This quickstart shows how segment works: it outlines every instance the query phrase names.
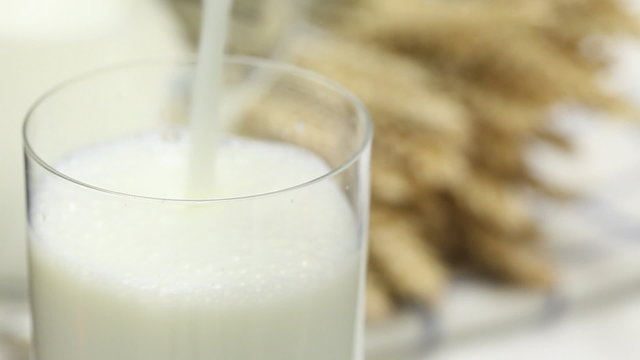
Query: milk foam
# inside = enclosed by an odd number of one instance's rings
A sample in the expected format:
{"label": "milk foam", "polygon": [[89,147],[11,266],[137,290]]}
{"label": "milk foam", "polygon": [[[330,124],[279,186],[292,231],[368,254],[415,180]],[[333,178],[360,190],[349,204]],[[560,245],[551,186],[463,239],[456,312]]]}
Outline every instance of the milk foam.
{"label": "milk foam", "polygon": [[[89,191],[54,178],[34,191],[32,213],[35,247],[43,261],[54,262],[85,282],[113,288],[116,293],[149,296],[192,298],[198,301],[262,301],[304,290],[308,286],[328,281],[353,267],[357,249],[354,217],[346,199],[335,184],[328,180],[304,188],[265,198],[197,205],[178,204],[166,205],[156,200],[131,199],[124,201],[118,196]],[[188,182],[187,168],[190,151],[188,132],[182,129],[168,128],[78,151],[59,162],[56,167],[63,173],[79,181],[116,192],[163,198],[182,198]],[[227,136],[220,144],[215,164],[216,186],[210,198],[240,197],[286,189],[312,180],[329,172],[327,165],[312,153],[290,145]]]}

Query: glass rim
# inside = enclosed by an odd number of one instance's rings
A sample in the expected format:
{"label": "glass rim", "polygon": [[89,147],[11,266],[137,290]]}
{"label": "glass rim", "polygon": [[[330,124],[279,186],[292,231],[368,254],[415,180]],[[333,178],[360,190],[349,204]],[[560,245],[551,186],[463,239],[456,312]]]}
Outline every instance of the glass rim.
{"label": "glass rim", "polygon": [[346,99],[355,108],[357,120],[363,122],[365,129],[364,137],[361,142],[347,159],[337,166],[330,166],[330,171],[306,181],[287,187],[271,191],[253,194],[223,198],[183,199],[179,198],[166,198],[140,195],[103,188],[77,179],[62,172],[39,156],[32,146],[27,133],[34,114],[50,97],[79,82],[115,71],[147,65],[156,65],[191,66],[195,65],[195,60],[163,59],[149,59],[122,63],[97,69],[77,75],[59,83],[40,95],[28,109],[22,125],[22,137],[24,151],[26,155],[49,173],[61,179],[90,190],[110,195],[134,199],[187,204],[205,204],[257,199],[269,197],[299,190],[334,177],[349,169],[353,164],[360,160],[372,143],[374,129],[371,117],[365,106],[357,96],[340,84],[324,76],[310,70],[288,63],[248,56],[234,55],[228,55],[224,57],[226,64],[244,65],[276,71],[281,71],[326,86]]}

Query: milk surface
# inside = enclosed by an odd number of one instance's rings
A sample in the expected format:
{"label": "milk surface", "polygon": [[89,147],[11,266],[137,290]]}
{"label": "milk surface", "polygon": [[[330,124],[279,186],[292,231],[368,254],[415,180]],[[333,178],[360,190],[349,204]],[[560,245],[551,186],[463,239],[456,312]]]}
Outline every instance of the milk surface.
{"label": "milk surface", "polygon": [[[88,189],[52,176],[33,183],[31,209],[31,257],[36,356],[38,360],[259,360],[353,360],[360,247],[355,217],[347,200],[338,186],[329,179],[304,187],[258,198],[197,204],[172,203],[113,195]],[[56,168],[75,179],[114,191],[151,197],[182,198],[187,184],[191,144],[188,131],[178,128],[166,128],[78,151],[57,162]],[[329,172],[327,165],[311,152],[288,145],[226,136],[219,141],[215,163],[216,185],[208,197],[225,198],[272,192],[304,183]]]}

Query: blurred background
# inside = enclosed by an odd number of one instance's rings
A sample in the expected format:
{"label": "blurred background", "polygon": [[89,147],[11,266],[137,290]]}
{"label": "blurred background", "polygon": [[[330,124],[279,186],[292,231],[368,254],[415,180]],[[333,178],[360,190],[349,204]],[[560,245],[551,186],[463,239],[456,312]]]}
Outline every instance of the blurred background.
{"label": "blurred background", "polygon": [[[420,359],[640,359],[640,345],[633,334],[640,332],[640,66],[640,0],[235,0],[229,53],[274,58],[309,68],[345,85],[367,104],[376,125],[373,165],[373,199],[368,290],[368,359]],[[0,0],[0,165],[3,169],[0,193],[0,360],[25,359],[28,336],[23,253],[24,225],[20,125],[25,112],[40,94],[61,80],[96,67],[150,57],[188,58],[197,45],[201,3],[195,0]],[[274,137],[286,137],[276,127],[294,104],[283,101],[280,109],[265,109],[264,116],[280,117],[271,130]]]}

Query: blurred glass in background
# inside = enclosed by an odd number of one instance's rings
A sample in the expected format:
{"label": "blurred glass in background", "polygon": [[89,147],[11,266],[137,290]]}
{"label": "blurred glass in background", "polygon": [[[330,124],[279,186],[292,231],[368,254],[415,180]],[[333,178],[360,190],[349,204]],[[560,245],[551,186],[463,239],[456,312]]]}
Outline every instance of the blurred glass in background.
{"label": "blurred glass in background", "polygon": [[25,265],[26,261],[25,244],[26,231],[21,126],[29,106],[41,95],[59,82],[86,71],[133,59],[184,54],[188,49],[175,19],[163,1],[150,0],[0,0],[0,171],[2,175],[0,182],[0,360],[9,349],[2,346],[6,342],[23,342],[28,334],[25,298],[26,290]]}
{"label": "blurred glass in background", "polygon": [[80,73],[96,68],[132,59],[156,56],[175,56],[187,50],[174,19],[162,3],[154,0],[27,0],[23,1],[1,0],[0,5],[0,141],[0,165],[3,176],[0,187],[0,297],[11,292],[23,293],[24,289],[25,255],[24,248],[25,230],[24,187],[22,173],[22,150],[21,125],[29,106],[48,89],[59,82]]}

